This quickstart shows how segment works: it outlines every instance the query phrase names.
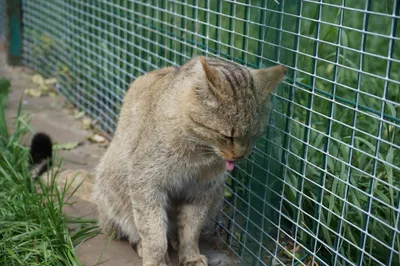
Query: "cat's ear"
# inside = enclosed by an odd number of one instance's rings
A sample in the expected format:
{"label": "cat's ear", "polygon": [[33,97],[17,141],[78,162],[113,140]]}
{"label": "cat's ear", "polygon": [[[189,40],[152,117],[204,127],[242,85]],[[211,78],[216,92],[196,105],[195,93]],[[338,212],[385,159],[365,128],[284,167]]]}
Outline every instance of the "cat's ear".
{"label": "cat's ear", "polygon": [[203,56],[202,58],[201,56],[200,61],[208,82],[209,82],[212,87],[212,88],[216,88],[218,83],[218,76],[216,73],[215,69],[207,64],[206,60]]}
{"label": "cat's ear", "polygon": [[199,66],[204,73],[205,79],[206,77],[206,82],[202,82],[203,85],[196,88],[196,93],[207,103],[211,105],[216,105],[225,98],[221,91],[218,87],[221,81],[217,73],[216,69],[208,65],[204,57],[200,57],[198,62]]}
{"label": "cat's ear", "polygon": [[253,77],[255,87],[259,94],[261,100],[265,100],[272,92],[276,88],[278,84],[285,76],[287,72],[287,68],[282,65],[278,65],[272,67],[260,69],[251,69],[250,71]]}

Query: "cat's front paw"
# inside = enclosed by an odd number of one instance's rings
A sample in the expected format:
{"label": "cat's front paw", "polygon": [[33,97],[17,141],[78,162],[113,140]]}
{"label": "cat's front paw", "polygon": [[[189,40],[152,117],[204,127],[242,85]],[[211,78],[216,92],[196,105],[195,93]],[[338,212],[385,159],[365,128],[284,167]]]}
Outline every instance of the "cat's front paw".
{"label": "cat's front paw", "polygon": [[190,257],[185,259],[184,261],[179,264],[182,266],[208,266],[207,258],[203,255],[199,255],[195,257]]}

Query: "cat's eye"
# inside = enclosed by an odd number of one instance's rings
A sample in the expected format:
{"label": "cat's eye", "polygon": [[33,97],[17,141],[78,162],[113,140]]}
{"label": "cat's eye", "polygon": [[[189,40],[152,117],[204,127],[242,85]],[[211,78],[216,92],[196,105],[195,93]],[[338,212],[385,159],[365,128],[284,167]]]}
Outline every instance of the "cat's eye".
{"label": "cat's eye", "polygon": [[222,134],[220,134],[224,137],[223,138],[233,143],[234,139],[234,136],[235,130],[233,127],[231,130],[231,135],[229,136]]}
{"label": "cat's eye", "polygon": [[196,125],[200,127],[204,128],[215,133],[217,133],[221,135],[224,135],[222,134],[217,130],[210,127],[196,120],[191,116],[189,114],[189,119]]}
{"label": "cat's eye", "polygon": [[233,142],[234,139],[233,136],[229,136],[221,134],[221,135],[224,139],[229,141],[232,142]]}

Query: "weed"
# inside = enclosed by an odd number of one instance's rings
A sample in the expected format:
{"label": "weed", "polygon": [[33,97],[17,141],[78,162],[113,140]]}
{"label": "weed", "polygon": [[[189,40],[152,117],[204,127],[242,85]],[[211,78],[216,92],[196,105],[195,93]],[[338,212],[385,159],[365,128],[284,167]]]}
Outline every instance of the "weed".
{"label": "weed", "polygon": [[11,134],[8,132],[3,108],[0,104],[0,206],[0,265],[81,265],[74,248],[83,241],[97,234],[98,231],[94,221],[75,219],[74,223],[79,225],[72,235],[68,228],[69,220],[63,215],[62,210],[70,196],[67,192],[72,184],[65,184],[63,188],[58,188],[55,179],[57,175],[53,168],[47,177],[51,180],[47,186],[41,180],[36,186],[27,168],[29,151],[20,144],[20,139],[28,130],[20,107],[18,112],[15,132]]}

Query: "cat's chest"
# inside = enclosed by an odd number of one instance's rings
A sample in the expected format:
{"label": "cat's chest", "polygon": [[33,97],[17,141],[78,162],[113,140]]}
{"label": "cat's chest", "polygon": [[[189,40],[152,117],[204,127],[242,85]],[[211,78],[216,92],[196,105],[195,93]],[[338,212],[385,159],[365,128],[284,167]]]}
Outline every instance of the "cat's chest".
{"label": "cat's chest", "polygon": [[175,176],[174,182],[171,182],[168,186],[169,195],[170,199],[174,199],[180,201],[184,201],[189,200],[192,198],[198,197],[209,192],[219,186],[223,185],[224,181],[224,175],[225,171],[218,170],[212,171],[209,169],[202,171],[197,171],[193,173],[189,173],[183,176]]}
{"label": "cat's chest", "polygon": [[200,158],[191,159],[185,158],[176,158],[175,163],[172,163],[171,166],[172,168],[170,172],[175,174],[178,179],[204,180],[209,180],[214,178],[224,173],[226,168],[223,160],[213,158],[208,160]]}
{"label": "cat's chest", "polygon": [[167,186],[169,190],[175,194],[180,195],[190,193],[197,190],[206,189],[211,184],[215,183],[216,180],[220,180],[223,176],[225,172],[225,166],[223,162],[219,161],[216,161],[209,164],[200,165],[187,163],[177,162],[171,170],[168,178],[168,182]]}

